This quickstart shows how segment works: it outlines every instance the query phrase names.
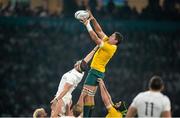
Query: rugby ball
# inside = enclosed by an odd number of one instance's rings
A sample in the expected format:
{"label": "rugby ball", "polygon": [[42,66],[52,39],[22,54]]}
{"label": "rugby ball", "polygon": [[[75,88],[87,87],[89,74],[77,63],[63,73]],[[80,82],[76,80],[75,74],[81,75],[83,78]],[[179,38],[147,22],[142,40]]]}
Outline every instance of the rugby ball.
{"label": "rugby ball", "polygon": [[83,20],[88,19],[90,15],[89,15],[88,11],[82,10],[78,10],[77,12],[76,10],[74,17],[75,15],[75,18],[79,20]]}

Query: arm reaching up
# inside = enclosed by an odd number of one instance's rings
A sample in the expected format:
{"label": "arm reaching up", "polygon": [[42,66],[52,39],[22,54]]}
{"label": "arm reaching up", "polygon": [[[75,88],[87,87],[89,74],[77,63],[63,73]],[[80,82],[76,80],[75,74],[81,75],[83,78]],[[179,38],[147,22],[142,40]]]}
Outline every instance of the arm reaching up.
{"label": "arm reaching up", "polygon": [[95,31],[102,40],[106,35],[103,31],[101,27],[97,21],[94,17],[90,10],[88,10],[90,17],[91,22],[92,21],[94,29],[95,29]]}
{"label": "arm reaching up", "polygon": [[90,19],[89,19],[85,21],[83,21],[83,22],[87,29],[89,33],[91,38],[97,45],[101,45],[102,41],[97,35],[92,28],[90,23]]}
{"label": "arm reaching up", "polygon": [[94,54],[97,50],[99,46],[97,45],[85,58],[83,60],[87,63],[91,60],[94,55]]}
{"label": "arm reaching up", "polygon": [[101,93],[101,96],[104,103],[107,109],[111,107],[112,105],[113,107],[113,103],[110,95],[106,88],[102,79],[100,77],[98,80]]}

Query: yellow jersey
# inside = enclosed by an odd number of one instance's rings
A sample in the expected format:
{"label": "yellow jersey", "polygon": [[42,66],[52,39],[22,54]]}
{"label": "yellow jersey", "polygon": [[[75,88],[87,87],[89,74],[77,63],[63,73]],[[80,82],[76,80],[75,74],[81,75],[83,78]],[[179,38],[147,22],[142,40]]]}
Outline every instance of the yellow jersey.
{"label": "yellow jersey", "polygon": [[106,118],[116,118],[114,117],[118,118],[122,118],[122,116],[121,112],[117,111],[112,105],[108,110],[108,115],[107,113]]}
{"label": "yellow jersey", "polygon": [[95,54],[92,61],[91,66],[92,69],[95,69],[101,72],[105,72],[105,68],[107,64],[112,57],[116,51],[117,50],[117,46],[116,45],[112,45],[108,43],[108,39],[110,39],[106,36],[107,37],[103,38],[103,42],[102,44]]}

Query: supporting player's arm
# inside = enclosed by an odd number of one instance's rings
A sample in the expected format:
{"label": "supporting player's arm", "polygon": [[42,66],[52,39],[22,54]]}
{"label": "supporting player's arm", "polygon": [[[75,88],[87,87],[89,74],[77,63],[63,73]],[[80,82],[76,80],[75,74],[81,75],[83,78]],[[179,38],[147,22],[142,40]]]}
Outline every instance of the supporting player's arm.
{"label": "supporting player's arm", "polygon": [[126,118],[132,117],[136,117],[135,116],[137,113],[137,109],[135,107],[131,107],[131,105],[128,109],[126,116]]}
{"label": "supporting player's arm", "polygon": [[92,14],[90,10],[88,10],[88,11],[90,15],[90,20],[92,21],[94,29],[95,29],[95,31],[102,40],[106,35],[103,31],[101,27],[97,21]]}
{"label": "supporting player's arm", "polygon": [[87,63],[91,60],[94,54],[97,50],[99,46],[97,45],[85,58],[83,60]]}
{"label": "supporting player's arm", "polygon": [[104,84],[103,80],[99,78],[98,80],[101,93],[101,96],[104,103],[107,109],[111,107],[113,104],[111,97]]}
{"label": "supporting player's arm", "polygon": [[66,93],[70,90],[73,85],[68,83],[65,83],[63,90],[57,98],[57,100],[62,99]]}
{"label": "supporting player's arm", "polygon": [[61,99],[62,99],[64,95],[68,92],[73,85],[69,84],[70,83],[65,83],[63,90],[59,95],[60,96],[58,96],[49,103],[54,103],[56,101],[57,102]]}

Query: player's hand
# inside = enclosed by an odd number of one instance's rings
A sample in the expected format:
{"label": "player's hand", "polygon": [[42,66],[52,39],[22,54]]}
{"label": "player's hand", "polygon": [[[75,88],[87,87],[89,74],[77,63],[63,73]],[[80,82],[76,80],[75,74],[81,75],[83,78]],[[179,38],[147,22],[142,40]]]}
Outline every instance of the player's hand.
{"label": "player's hand", "polygon": [[99,79],[98,77],[97,82],[100,82],[98,83],[104,85],[104,81],[100,78]]}
{"label": "player's hand", "polygon": [[79,22],[81,22],[86,26],[89,22],[90,24],[90,20],[88,19],[83,19]]}
{"label": "player's hand", "polygon": [[89,20],[95,19],[94,18],[94,17],[91,11],[89,10],[87,10],[90,16],[89,15]]}
{"label": "player's hand", "polygon": [[55,99],[51,100],[50,105],[51,103],[51,109],[54,109],[56,104]]}
{"label": "player's hand", "polygon": [[57,98],[54,98],[53,101],[52,99],[50,103],[52,104],[56,104],[58,102]]}

